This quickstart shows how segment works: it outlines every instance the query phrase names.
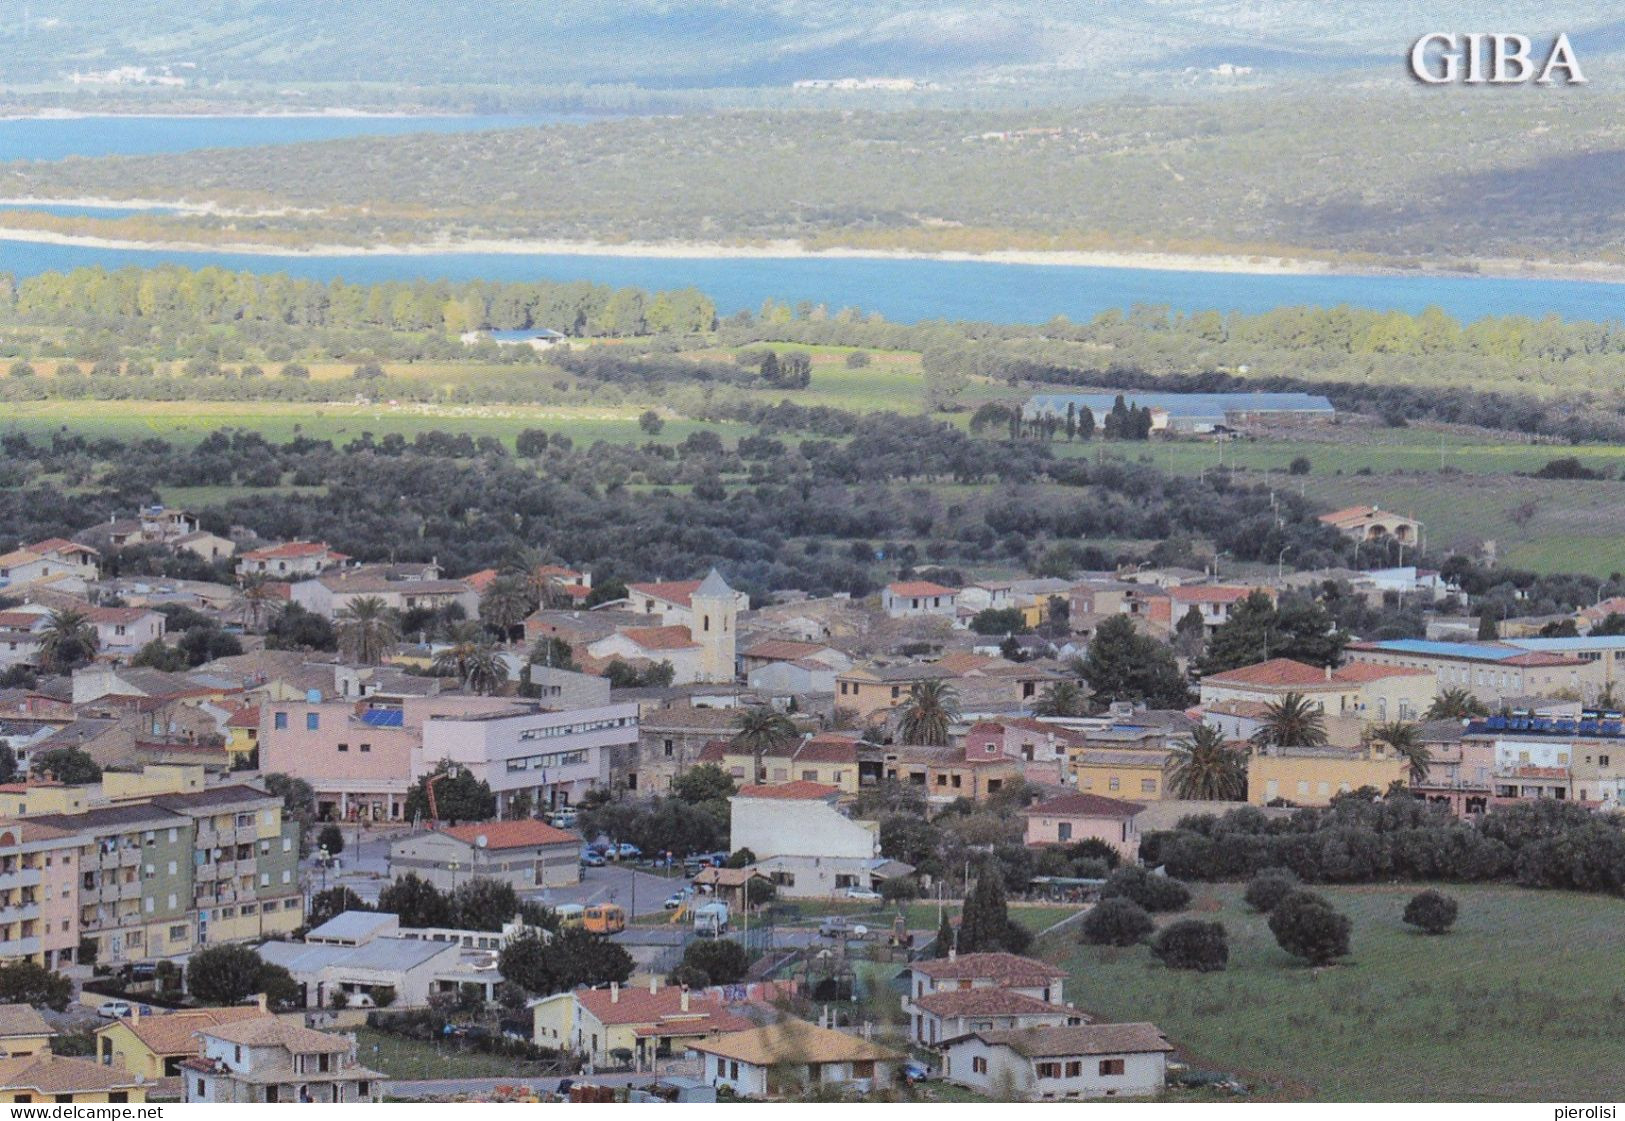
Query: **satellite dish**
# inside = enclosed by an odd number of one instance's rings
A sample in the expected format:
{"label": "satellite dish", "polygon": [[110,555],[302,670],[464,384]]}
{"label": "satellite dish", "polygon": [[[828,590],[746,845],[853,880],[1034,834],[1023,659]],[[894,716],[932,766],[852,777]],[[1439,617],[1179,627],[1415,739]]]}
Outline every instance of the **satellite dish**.
{"label": "satellite dish", "polygon": [[478,848],[483,849],[488,846],[488,838],[484,833],[477,836],[475,843]]}

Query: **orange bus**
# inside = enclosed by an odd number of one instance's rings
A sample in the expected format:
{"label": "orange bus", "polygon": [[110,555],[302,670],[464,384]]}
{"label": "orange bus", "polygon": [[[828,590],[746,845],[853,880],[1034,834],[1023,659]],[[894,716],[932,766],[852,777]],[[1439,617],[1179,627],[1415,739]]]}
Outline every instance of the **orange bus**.
{"label": "orange bus", "polygon": [[623,931],[627,925],[624,909],[616,904],[604,903],[591,905],[585,908],[583,916],[583,926],[591,933],[608,935]]}

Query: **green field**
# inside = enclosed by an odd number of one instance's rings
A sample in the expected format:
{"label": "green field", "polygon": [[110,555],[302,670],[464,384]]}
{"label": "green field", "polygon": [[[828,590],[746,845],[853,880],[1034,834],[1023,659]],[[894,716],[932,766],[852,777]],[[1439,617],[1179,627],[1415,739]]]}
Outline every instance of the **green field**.
{"label": "green field", "polygon": [[[567,434],[580,446],[598,441],[642,443],[652,439],[637,426],[644,406],[582,407],[507,405],[370,405],[269,402],[174,402],[55,400],[9,404],[0,431],[42,436],[67,428],[90,436],[123,439],[157,437],[187,446],[222,428],[254,428],[272,442],[285,442],[301,435],[342,444],[371,431],[375,438],[394,432],[409,437],[431,430],[466,432],[475,437],[493,435],[510,447],[519,432],[532,427]],[[744,425],[668,419],[656,441],[675,444],[695,430],[713,429],[730,438],[749,433]]]}
{"label": "green field", "polygon": [[521,1060],[486,1054],[472,1049],[465,1049],[454,1043],[432,1043],[408,1039],[363,1026],[356,1028],[358,1062],[396,1080],[456,1079],[522,1077],[555,1073],[551,1068],[541,1069],[541,1064],[528,1064]]}
{"label": "green field", "polygon": [[1316,888],[1353,920],[1352,955],[1343,964],[1315,971],[1279,950],[1263,919],[1241,902],[1239,885],[1198,886],[1193,908],[1224,923],[1229,933],[1230,968],[1215,975],[1170,971],[1155,963],[1144,947],[1127,950],[1080,946],[1066,932],[1052,938],[1047,955],[1069,968],[1066,996],[1080,1007],[1110,1020],[1151,1020],[1164,1030],[1193,1068],[1238,1071],[1249,1079],[1281,1083],[1273,1095],[1333,1101],[1525,1101],[1616,1100],[1625,1095],[1625,1068],[1619,1061],[1625,1029],[1625,977],[1620,970],[1619,927],[1625,908],[1620,899],[1505,887],[1448,886],[1462,907],[1455,931],[1437,939],[1414,934],[1399,919],[1415,887]]}

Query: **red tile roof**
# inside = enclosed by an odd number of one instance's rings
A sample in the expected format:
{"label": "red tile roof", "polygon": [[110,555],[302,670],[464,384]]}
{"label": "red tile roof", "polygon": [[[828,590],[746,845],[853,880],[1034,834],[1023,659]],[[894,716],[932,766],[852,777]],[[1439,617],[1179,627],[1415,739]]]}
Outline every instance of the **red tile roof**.
{"label": "red tile roof", "polygon": [[698,645],[693,639],[689,628],[682,626],[661,626],[663,627],[627,628],[620,631],[621,635],[645,650],[666,650],[692,648]]}
{"label": "red tile roof", "polygon": [[1166,593],[1173,601],[1188,603],[1234,603],[1245,599],[1257,589],[1251,587],[1229,586],[1177,586],[1166,589]]}
{"label": "red tile roof", "polygon": [[729,750],[731,746],[729,740],[713,739],[705,744],[696,758],[697,763],[721,764]]}
{"label": "red tile roof", "polygon": [[226,722],[228,727],[258,728],[260,720],[260,710],[258,706],[244,706],[233,712]]}
{"label": "red tile roof", "polygon": [[247,552],[242,555],[242,559],[258,560],[275,559],[290,559],[314,556],[331,556],[336,559],[349,559],[344,555],[334,551],[325,543],[302,542],[296,541],[267,546]]}
{"label": "red tile roof", "polygon": [[89,554],[95,556],[99,556],[99,551],[91,547],[58,537],[53,537],[23,547],[28,551],[38,553],[60,552]]}
{"label": "red tile roof", "polygon": [[794,759],[796,763],[856,763],[858,759],[858,749],[855,741],[843,739],[829,739],[815,738],[805,742],[795,754]]}
{"label": "red tile roof", "polygon": [[820,800],[838,795],[840,791],[836,787],[803,780],[774,785],[748,785],[740,788],[737,795],[741,797],[780,800]]}
{"label": "red tile roof", "polygon": [[[580,1006],[606,1025],[654,1024],[666,1017],[682,1015],[683,988],[666,984],[651,994],[647,988],[622,985],[617,988],[598,988],[576,990],[574,994]],[[722,1014],[724,1010],[720,1000],[695,993],[689,993],[689,1014]]]}
{"label": "red tile roof", "polygon": [[697,591],[703,581],[693,580],[689,581],[636,583],[627,585],[629,592],[645,595],[683,607],[690,607],[692,594]]}
{"label": "red tile roof", "polygon": [[1007,987],[1019,985],[1042,985],[1053,979],[1065,977],[1064,971],[1042,961],[1002,952],[961,954],[954,958],[914,962],[911,967],[915,972],[937,980],[987,978]]}
{"label": "red tile roof", "polygon": [[499,575],[498,570],[490,567],[476,572],[464,577],[464,581],[479,594],[483,596],[490,585]]}
{"label": "red tile roof", "polygon": [[1080,792],[1043,801],[1023,811],[1026,816],[1129,818],[1143,812],[1145,806],[1093,794]]}
{"label": "red tile roof", "polygon": [[907,597],[957,596],[958,590],[927,581],[906,581],[889,584],[887,589],[893,596]]}
{"label": "red tile roof", "polygon": [[528,819],[513,821],[496,821],[466,824],[444,828],[439,831],[476,847],[481,836],[486,838],[485,848],[497,850],[579,842],[580,838],[575,833],[559,829],[542,821]]}

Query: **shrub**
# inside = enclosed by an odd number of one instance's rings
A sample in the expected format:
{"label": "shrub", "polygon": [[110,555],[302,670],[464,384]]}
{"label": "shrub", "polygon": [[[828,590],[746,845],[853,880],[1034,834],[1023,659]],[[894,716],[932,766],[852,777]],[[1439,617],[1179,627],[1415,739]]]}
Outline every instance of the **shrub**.
{"label": "shrub", "polygon": [[1424,934],[1439,935],[1446,933],[1456,920],[1459,908],[1455,899],[1438,891],[1430,889],[1417,894],[1410,899],[1403,914],[1404,923],[1419,928]]}
{"label": "shrub", "polygon": [[1188,919],[1173,923],[1159,932],[1151,943],[1151,953],[1171,969],[1194,970],[1203,972],[1222,971],[1228,963],[1227,932],[1222,923]]}
{"label": "shrub", "polygon": [[1322,896],[1302,890],[1290,893],[1271,911],[1268,924],[1281,949],[1314,965],[1324,965],[1350,952],[1349,938],[1352,924],[1348,918],[1338,912]]}
{"label": "shrub", "polygon": [[1244,899],[1256,912],[1268,914],[1287,895],[1298,889],[1299,885],[1297,877],[1287,869],[1272,868],[1260,871],[1248,884],[1244,893]]}
{"label": "shrub", "polygon": [[704,973],[712,984],[732,984],[741,980],[749,970],[751,958],[748,952],[742,944],[731,940],[718,938],[697,940],[689,944],[684,952],[682,964]]}
{"label": "shrub", "polygon": [[1102,890],[1102,898],[1125,897],[1151,912],[1174,912],[1184,909],[1190,902],[1191,894],[1187,886],[1180,881],[1166,876],[1147,873],[1142,867],[1126,866],[1113,871]]}
{"label": "shrub", "polygon": [[1151,934],[1155,926],[1149,914],[1140,905],[1125,897],[1111,897],[1103,900],[1090,910],[1081,922],[1081,939],[1085,944],[1125,947],[1137,944]]}
{"label": "shrub", "polygon": [[916,881],[908,877],[895,877],[882,881],[878,891],[886,902],[906,902],[919,898],[920,894],[919,886]]}

